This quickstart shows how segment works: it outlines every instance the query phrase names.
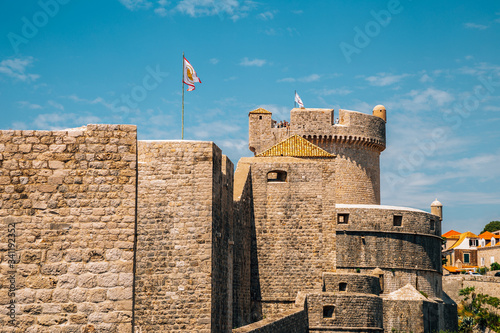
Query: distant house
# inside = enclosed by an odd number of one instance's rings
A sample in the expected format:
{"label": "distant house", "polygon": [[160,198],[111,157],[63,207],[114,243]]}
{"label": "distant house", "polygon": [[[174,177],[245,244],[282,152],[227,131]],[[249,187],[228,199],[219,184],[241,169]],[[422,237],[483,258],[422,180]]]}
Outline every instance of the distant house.
{"label": "distant house", "polygon": [[442,237],[446,240],[443,251],[443,257],[447,259],[444,269],[451,273],[457,273],[463,270],[473,270],[478,267],[478,258],[477,251],[480,244],[480,237],[469,231],[462,233],[452,230],[442,235]]}
{"label": "distant house", "polygon": [[478,265],[481,267],[489,267],[492,263],[496,262],[500,263],[500,232],[498,231],[493,233],[486,231],[479,235],[480,240],[478,249],[477,253],[478,259]]}

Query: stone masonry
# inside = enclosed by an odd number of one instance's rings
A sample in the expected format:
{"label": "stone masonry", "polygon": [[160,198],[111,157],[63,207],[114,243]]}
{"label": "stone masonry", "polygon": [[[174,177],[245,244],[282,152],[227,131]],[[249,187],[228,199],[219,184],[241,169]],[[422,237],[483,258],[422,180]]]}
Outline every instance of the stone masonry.
{"label": "stone masonry", "polygon": [[386,109],[377,105],[372,115],[340,109],[338,124],[334,123],[334,109],[292,109],[289,126],[277,129],[269,111],[260,108],[249,113],[249,148],[256,156],[241,159],[236,168],[213,142],[189,141],[137,141],[136,127],[129,125],[94,125],[61,131],[0,131],[0,298],[0,332],[111,332],[193,332],[197,333],[252,332],[389,332],[393,330],[431,332],[435,329],[456,329],[456,304],[442,292],[441,250],[441,217],[417,209],[380,205],[380,154],[385,148]]}
{"label": "stone masonry", "polygon": [[[1,254],[0,259],[0,331],[5,332],[91,332],[98,331],[131,332],[132,306],[136,173],[136,127],[127,125],[90,125],[85,128],[63,131],[0,131],[0,220],[3,228],[0,237]],[[17,264],[9,268],[7,225],[15,225],[15,239],[9,238],[15,253]],[[15,306],[17,324],[11,325],[6,306],[12,301]],[[15,285],[15,294],[9,294],[11,283]]]}

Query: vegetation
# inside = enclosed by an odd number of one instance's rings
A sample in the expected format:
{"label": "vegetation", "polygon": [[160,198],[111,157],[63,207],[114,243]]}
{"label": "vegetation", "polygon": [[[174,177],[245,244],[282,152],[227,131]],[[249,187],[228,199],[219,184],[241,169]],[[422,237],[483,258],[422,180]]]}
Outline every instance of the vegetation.
{"label": "vegetation", "polygon": [[499,230],[500,230],[500,221],[492,221],[487,224],[486,225],[481,233],[485,232],[486,231],[493,232]]}
{"label": "vegetation", "polygon": [[496,262],[495,262],[491,264],[490,268],[492,271],[496,270],[500,270],[500,264]]}
{"label": "vegetation", "polygon": [[463,300],[458,307],[458,315],[459,333],[472,333],[474,329],[481,329],[490,328],[496,332],[500,332],[500,316],[490,311],[490,309],[500,309],[500,299],[496,297],[492,297],[484,294],[475,294],[475,287],[467,287],[459,291],[459,295],[464,296]]}
{"label": "vegetation", "polygon": [[488,268],[486,267],[481,267],[479,268],[478,269],[478,273],[482,275],[486,275],[486,273],[488,270]]}

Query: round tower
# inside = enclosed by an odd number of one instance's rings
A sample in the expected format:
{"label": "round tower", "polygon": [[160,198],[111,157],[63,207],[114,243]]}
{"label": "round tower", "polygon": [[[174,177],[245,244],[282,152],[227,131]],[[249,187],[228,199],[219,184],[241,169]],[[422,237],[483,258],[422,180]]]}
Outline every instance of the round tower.
{"label": "round tower", "polygon": [[378,105],[374,107],[373,111],[373,115],[378,117],[382,119],[386,122],[387,122],[386,113],[386,108],[382,105]]}
{"label": "round tower", "polygon": [[431,205],[431,214],[438,216],[442,222],[442,209],[443,205],[436,199]]}

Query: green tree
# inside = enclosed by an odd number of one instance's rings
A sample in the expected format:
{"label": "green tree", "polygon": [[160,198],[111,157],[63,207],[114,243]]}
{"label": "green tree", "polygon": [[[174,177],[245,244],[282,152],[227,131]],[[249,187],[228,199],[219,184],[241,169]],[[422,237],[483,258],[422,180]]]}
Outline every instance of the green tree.
{"label": "green tree", "polygon": [[493,232],[499,230],[500,230],[500,221],[492,221],[487,224],[486,224],[484,228],[481,232],[482,233],[486,231]]}
{"label": "green tree", "polygon": [[490,269],[493,271],[496,270],[500,270],[500,264],[496,262],[495,262],[490,265]]}
{"label": "green tree", "polygon": [[500,332],[500,317],[486,308],[487,304],[491,310],[491,308],[496,309],[500,309],[500,299],[483,294],[475,294],[475,287],[467,287],[459,291],[459,295],[464,297],[459,306],[458,309],[459,332],[468,333],[472,333],[475,328],[481,329],[490,328],[496,332]]}

